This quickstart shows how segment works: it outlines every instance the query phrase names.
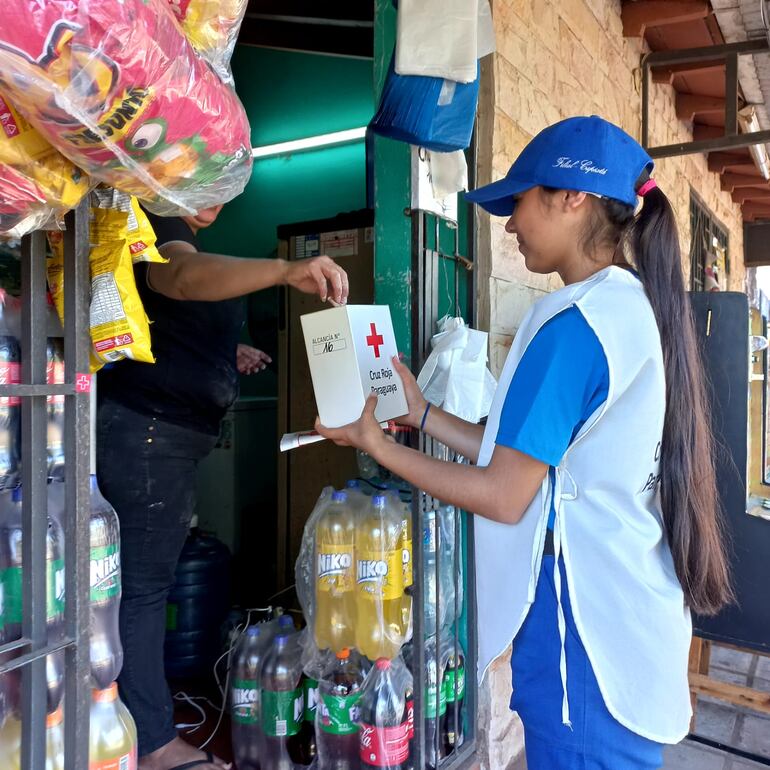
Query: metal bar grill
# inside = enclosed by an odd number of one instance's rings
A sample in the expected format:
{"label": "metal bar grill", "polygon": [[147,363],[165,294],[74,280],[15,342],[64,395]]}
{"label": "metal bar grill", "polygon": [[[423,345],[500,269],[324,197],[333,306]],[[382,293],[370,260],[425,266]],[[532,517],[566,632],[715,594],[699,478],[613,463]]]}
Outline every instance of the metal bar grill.
{"label": "metal bar grill", "polygon": [[[23,767],[36,768],[45,766],[45,721],[41,718],[47,711],[46,658],[38,652],[46,647],[47,639],[46,616],[47,592],[46,547],[47,525],[47,477],[46,398],[44,394],[22,399],[21,459],[22,465],[22,522],[23,602],[22,634],[30,641],[32,655],[28,664],[22,671],[21,711],[22,715],[22,742],[21,763]],[[25,383],[39,385],[46,383],[46,307],[45,234],[37,230],[24,240],[22,255],[22,324],[21,337],[22,379]]]}
{"label": "metal bar grill", "polygon": [[[22,638],[0,647],[0,674],[21,675],[20,713],[22,726],[21,767],[33,769],[46,767],[46,714],[48,710],[47,665],[64,652],[65,769],[82,770],[88,766],[90,682],[89,647],[89,515],[88,492],[90,420],[88,395],[82,385],[89,370],[88,265],[88,209],[85,203],[67,217],[68,230],[65,236],[65,385],[48,385],[46,368],[47,320],[45,233],[36,230],[22,240],[21,384],[8,387],[6,395],[21,396],[22,566]],[[65,625],[63,632],[53,637],[47,627],[49,609],[55,599],[47,554],[48,515],[47,396],[65,395],[66,508],[63,521]]]}
{"label": "metal bar grill", "polygon": [[77,642],[67,649],[65,656],[65,770],[79,770],[88,766],[88,734],[90,695],[89,621],[89,473],[91,469],[90,395],[83,384],[90,381],[89,354],[90,349],[89,316],[90,283],[88,258],[89,246],[88,209],[85,201],[75,212],[68,215],[65,239],[64,268],[65,315],[64,324],[65,346],[65,381],[74,391],[65,396],[65,481],[66,491],[64,525],[66,562],[65,589],[67,600],[65,612],[66,634]]}
{"label": "metal bar grill", "polygon": [[[765,130],[739,134],[737,116],[739,105],[738,72],[738,56],[770,53],[770,44],[765,37],[735,43],[647,53],[641,60],[642,112],[641,140],[652,158],[670,157],[714,151],[742,148],[770,141],[770,131]],[[656,146],[650,146],[649,126],[650,74],[651,69],[674,65],[713,62],[721,59],[725,61],[725,122],[724,137]]]}
{"label": "metal bar grill", "polygon": [[[413,660],[415,713],[414,766],[421,768],[435,767],[430,757],[439,757],[442,737],[438,705],[441,700],[442,678],[441,654],[444,638],[448,633],[456,651],[461,641],[461,629],[465,636],[465,694],[461,713],[456,699],[447,705],[446,717],[452,724],[456,737],[464,727],[464,744],[436,763],[441,770],[466,767],[475,756],[477,701],[475,630],[476,614],[473,557],[473,532],[472,517],[449,507],[442,508],[442,502],[413,487],[412,494],[413,554],[415,581],[413,588],[415,638]],[[459,252],[459,232],[453,222],[453,253],[443,253],[441,246],[441,231],[447,224],[440,218],[419,210],[412,210],[412,366],[415,371],[421,368],[430,351],[430,342],[439,318],[442,298],[453,303],[453,312],[458,313],[460,308],[459,266],[468,262]],[[422,434],[415,440],[421,451],[447,461],[457,459],[447,447]],[[436,641],[437,671],[434,680],[426,682],[427,641]],[[427,732],[427,710],[429,702],[437,704],[436,729]],[[436,557],[431,565],[427,563],[423,545],[434,536],[436,543]],[[442,534],[454,534],[454,551],[451,558],[441,542]],[[451,627],[442,626],[442,617],[451,602],[455,621]],[[453,577],[453,586],[445,584],[442,578],[447,557],[452,559],[449,572]],[[429,620],[426,605],[435,596],[435,608]],[[472,298],[473,282],[468,280],[469,293]],[[454,280],[453,288],[448,285],[450,274]],[[445,595],[449,588],[453,589],[453,597]],[[452,272],[445,268],[451,262]]]}

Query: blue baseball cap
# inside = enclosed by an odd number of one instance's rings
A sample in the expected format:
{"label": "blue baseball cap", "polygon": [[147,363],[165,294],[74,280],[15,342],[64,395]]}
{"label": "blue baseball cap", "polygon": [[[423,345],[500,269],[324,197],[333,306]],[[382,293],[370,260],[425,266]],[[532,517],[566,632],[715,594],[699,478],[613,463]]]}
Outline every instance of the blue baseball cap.
{"label": "blue baseball cap", "polygon": [[654,162],[642,146],[620,128],[597,116],[580,116],[566,119],[547,127],[532,139],[510,168],[505,178],[467,193],[465,197],[495,216],[511,216],[514,206],[514,196],[536,186],[542,186],[581,191],[617,200],[632,206],[636,205],[636,185],[643,171],[652,172]]}

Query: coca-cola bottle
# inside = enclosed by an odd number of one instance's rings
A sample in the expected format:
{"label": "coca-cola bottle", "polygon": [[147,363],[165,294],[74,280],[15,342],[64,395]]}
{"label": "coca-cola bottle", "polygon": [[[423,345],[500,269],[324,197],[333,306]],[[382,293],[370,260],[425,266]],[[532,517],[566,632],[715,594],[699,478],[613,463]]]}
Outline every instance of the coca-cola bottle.
{"label": "coca-cola bottle", "polygon": [[91,675],[95,689],[106,689],[119,675],[123,661],[123,652],[119,631],[119,610],[121,595],[120,540],[118,517],[113,508],[100,492],[95,474],[90,476],[90,647]]}
{"label": "coca-cola bottle", "polygon": [[260,700],[262,730],[264,735],[264,751],[261,761],[262,770],[293,770],[293,764],[302,762],[302,750],[300,734],[304,710],[304,697],[301,680],[302,676],[301,651],[296,633],[280,630],[274,637],[263,659],[260,674],[261,693]]}
{"label": "coca-cola bottle", "polygon": [[[13,488],[19,481],[20,441],[20,398],[16,396],[1,395],[0,400],[0,490]],[[18,384],[21,380],[21,356],[18,340],[13,330],[13,324],[10,318],[10,299],[4,290],[0,289],[0,386]]]}
{"label": "coca-cola bottle", "polygon": [[231,712],[232,742],[234,757],[238,770],[260,770],[260,756],[262,752],[262,736],[260,724],[260,692],[259,669],[264,649],[269,639],[264,626],[258,624],[247,627],[239,639],[233,654],[233,664],[230,695],[231,701]]}
{"label": "coca-cola bottle", "polygon": [[356,770],[360,767],[359,752],[360,709],[359,704],[364,675],[357,661],[351,655],[349,649],[345,648],[336,654],[336,658],[324,672],[319,683],[319,712],[317,716],[317,734],[319,765],[324,770]]}
{"label": "coca-cola bottle", "polygon": [[360,702],[361,729],[359,735],[359,755],[362,769],[372,767],[394,770],[405,770],[408,766],[411,749],[411,726],[406,704],[406,695],[411,678],[403,663],[398,658],[393,662],[386,658],[378,658],[366,681]]}
{"label": "coca-cola bottle", "polygon": [[[47,396],[47,442],[48,478],[64,480],[64,394]],[[47,381],[48,385],[57,384],[63,384],[65,380],[63,339],[55,337],[49,337],[47,343]]]}

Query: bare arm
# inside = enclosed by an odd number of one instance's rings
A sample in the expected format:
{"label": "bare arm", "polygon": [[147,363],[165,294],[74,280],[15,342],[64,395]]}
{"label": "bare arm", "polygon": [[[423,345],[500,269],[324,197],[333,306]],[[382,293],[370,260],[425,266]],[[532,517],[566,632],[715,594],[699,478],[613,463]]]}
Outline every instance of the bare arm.
{"label": "bare arm", "polygon": [[395,368],[402,380],[409,410],[408,414],[397,421],[417,429],[421,428],[431,436],[473,462],[477,462],[484,430],[483,426],[471,423],[446,412],[432,404],[423,427],[422,422],[428,402],[423,396],[413,374],[398,358],[394,357],[393,362]]}
{"label": "bare arm", "polygon": [[348,286],[347,274],[333,260],[325,256],[293,262],[278,259],[272,260],[239,258],[197,251],[193,245],[180,241],[173,241],[160,247],[161,254],[171,261],[165,264],[153,263],[148,268],[148,282],[154,290],[172,299],[186,300],[218,301],[240,296],[276,285],[288,285],[307,293],[316,293],[325,301],[329,296],[340,304],[347,300]]}
{"label": "bare arm", "polygon": [[441,461],[386,439],[374,416],[376,397],[371,395],[359,420],[341,428],[327,429],[316,422],[316,429],[323,435],[341,445],[352,445],[364,450],[380,463],[407,481],[441,500],[497,522],[515,524],[520,520],[545,478],[548,468],[546,464],[514,449],[496,445],[490,464],[485,467],[470,466]]}

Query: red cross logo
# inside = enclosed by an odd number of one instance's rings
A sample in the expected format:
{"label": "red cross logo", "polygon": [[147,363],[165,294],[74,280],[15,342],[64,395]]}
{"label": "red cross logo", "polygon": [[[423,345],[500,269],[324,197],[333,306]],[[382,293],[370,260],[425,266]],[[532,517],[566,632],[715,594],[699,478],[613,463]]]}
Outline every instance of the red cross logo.
{"label": "red cross logo", "polygon": [[367,345],[373,347],[375,358],[380,358],[380,346],[384,344],[383,336],[377,333],[375,323],[370,323],[370,335],[366,337],[366,341]]}
{"label": "red cross logo", "polygon": [[75,387],[76,393],[90,393],[91,389],[91,374],[78,374],[76,376]]}

